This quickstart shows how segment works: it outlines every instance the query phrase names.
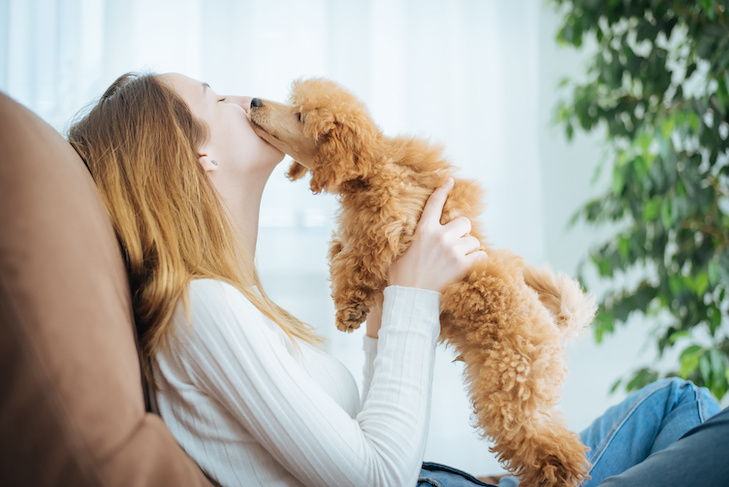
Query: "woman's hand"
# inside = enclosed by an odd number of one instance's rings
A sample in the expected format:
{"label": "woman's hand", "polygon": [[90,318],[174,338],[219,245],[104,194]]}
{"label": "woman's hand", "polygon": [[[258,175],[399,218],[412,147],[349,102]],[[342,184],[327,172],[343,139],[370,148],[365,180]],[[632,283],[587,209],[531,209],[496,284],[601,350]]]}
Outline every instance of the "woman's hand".
{"label": "woman's hand", "polygon": [[393,263],[389,275],[389,284],[424,289],[441,292],[449,285],[463,278],[477,259],[486,258],[486,253],[480,249],[480,242],[474,237],[469,235],[472,223],[465,217],[459,217],[443,225],[440,224],[443,208],[449,192],[455,182],[450,177],[449,180],[434,191],[427,201],[414,235],[412,243],[408,250]]}

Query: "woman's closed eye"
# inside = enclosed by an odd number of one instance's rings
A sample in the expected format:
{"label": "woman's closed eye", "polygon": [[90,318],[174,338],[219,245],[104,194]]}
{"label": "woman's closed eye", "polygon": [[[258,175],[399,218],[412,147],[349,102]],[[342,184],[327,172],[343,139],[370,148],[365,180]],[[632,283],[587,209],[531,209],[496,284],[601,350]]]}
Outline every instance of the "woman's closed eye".
{"label": "woman's closed eye", "polygon": [[219,99],[218,98],[218,102],[222,102],[226,101],[227,97],[223,97]]}

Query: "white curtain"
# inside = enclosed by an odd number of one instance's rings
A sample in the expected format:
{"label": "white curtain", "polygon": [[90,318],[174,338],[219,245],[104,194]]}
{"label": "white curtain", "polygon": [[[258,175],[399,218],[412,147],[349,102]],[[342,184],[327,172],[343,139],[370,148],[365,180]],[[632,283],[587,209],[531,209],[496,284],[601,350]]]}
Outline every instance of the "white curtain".
{"label": "white curtain", "polygon": [[[417,133],[443,145],[450,160],[462,169],[460,176],[478,179],[487,189],[487,209],[482,220],[493,245],[511,247],[536,265],[547,260],[539,146],[545,123],[538,99],[541,2],[537,0],[361,0],[355,1],[307,0],[0,0],[0,89],[29,107],[62,132],[77,111],[100,94],[117,76],[127,71],[178,71],[210,83],[218,93],[244,94],[284,100],[293,78],[325,75],[345,85],[366,102],[385,134]],[[362,336],[341,335],[334,330],[325,256],[337,202],[331,196],[309,194],[306,182],[292,183],[283,177],[286,160],[272,178],[264,198],[258,249],[258,264],[268,292],[283,305],[328,336],[328,347],[360,377]],[[500,470],[485,442],[478,439],[469,425],[469,407],[456,364],[447,350],[439,350],[432,424],[426,459],[450,464],[479,475]]]}

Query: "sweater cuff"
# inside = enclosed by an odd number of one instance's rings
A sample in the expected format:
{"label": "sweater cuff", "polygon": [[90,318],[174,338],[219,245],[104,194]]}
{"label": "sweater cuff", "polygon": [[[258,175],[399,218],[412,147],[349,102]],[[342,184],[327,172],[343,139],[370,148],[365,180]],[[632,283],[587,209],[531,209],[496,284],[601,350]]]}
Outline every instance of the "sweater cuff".
{"label": "sweater cuff", "polygon": [[405,331],[423,331],[431,333],[436,339],[440,332],[440,324],[439,319],[440,315],[441,293],[417,288],[397,286],[387,286],[384,291],[382,329]]}
{"label": "sweater cuff", "polygon": [[378,339],[374,338],[364,335],[363,338],[363,349],[366,355],[366,356],[371,355],[376,355],[377,351],[377,347]]}

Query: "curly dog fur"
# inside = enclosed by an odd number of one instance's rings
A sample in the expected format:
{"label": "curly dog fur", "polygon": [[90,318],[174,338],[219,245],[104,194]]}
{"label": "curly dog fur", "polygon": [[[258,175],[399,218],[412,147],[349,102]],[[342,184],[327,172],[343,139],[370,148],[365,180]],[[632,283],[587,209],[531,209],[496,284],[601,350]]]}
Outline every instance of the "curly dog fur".
{"label": "curly dog fur", "polygon": [[[491,449],[506,468],[519,477],[523,486],[576,486],[589,476],[586,450],[575,434],[567,429],[557,408],[566,371],[563,340],[578,333],[592,320],[595,310],[594,300],[584,295],[575,281],[526,264],[522,258],[507,250],[490,248],[476,222],[481,210],[482,190],[476,182],[457,179],[444,207],[441,224],[463,215],[473,222],[471,234],[478,238],[489,257],[478,262],[463,280],[448,287],[443,293],[440,337],[453,347],[465,365],[465,376],[477,428],[494,443]],[[271,144],[295,158],[288,175],[294,180],[311,171],[311,188],[314,193],[325,191],[339,195],[341,207],[329,255],[332,290],[338,328],[349,332],[360,325],[386,285],[390,264],[408,248],[426,200],[455,170],[443,157],[441,149],[417,137],[385,137],[370,117],[364,105],[345,89],[330,80],[318,78],[294,82],[288,105],[254,98],[248,115],[257,133]]]}

